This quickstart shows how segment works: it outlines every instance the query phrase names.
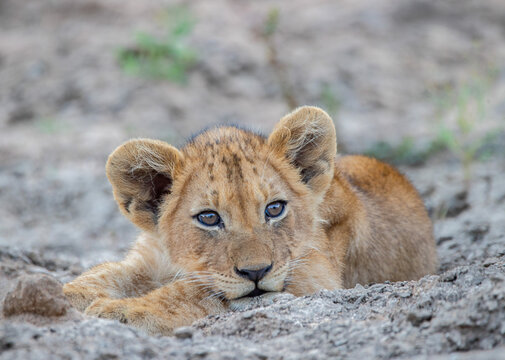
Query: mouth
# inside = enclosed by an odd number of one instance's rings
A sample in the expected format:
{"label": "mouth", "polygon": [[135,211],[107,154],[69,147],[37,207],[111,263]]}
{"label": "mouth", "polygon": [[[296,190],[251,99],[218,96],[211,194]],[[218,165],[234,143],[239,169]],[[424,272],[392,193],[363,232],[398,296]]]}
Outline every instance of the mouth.
{"label": "mouth", "polygon": [[255,289],[249,293],[241,297],[240,298],[240,299],[245,298],[251,298],[260,296],[268,292],[268,291],[263,290],[258,288],[259,287],[255,287]]}

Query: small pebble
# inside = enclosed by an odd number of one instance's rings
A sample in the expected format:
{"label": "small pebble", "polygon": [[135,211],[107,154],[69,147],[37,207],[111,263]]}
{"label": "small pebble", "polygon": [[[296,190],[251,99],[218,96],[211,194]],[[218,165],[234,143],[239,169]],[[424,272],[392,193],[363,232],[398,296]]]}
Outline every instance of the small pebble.
{"label": "small pebble", "polygon": [[176,329],[175,328],[174,335],[175,337],[181,339],[188,339],[193,337],[194,331],[191,327],[180,327]]}

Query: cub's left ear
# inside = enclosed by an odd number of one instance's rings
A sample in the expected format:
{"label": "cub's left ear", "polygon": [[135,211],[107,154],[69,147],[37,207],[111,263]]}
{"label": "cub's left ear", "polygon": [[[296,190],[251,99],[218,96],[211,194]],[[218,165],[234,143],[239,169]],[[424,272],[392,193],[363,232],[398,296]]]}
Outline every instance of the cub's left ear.
{"label": "cub's left ear", "polygon": [[336,137],[335,128],[331,118],[325,111],[316,107],[304,106],[283,117],[275,127],[268,139],[269,146],[280,155],[285,157],[292,165],[298,169],[302,182],[306,183],[314,192],[321,194],[327,189],[333,177],[334,169],[334,162],[336,155]]}

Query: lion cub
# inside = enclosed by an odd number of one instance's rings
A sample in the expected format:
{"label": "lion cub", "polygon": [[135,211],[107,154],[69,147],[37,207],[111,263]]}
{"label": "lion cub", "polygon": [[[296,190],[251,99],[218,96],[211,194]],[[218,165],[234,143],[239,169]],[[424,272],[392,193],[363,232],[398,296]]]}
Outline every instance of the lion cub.
{"label": "lion cub", "polygon": [[363,156],[336,157],[336,136],[332,120],[323,110],[313,107],[302,107],[282,118],[268,138],[233,127],[219,127],[200,134],[179,150],[161,141],[142,139],[129,140],[111,154],[105,167],[121,212],[144,231],[123,261],[96,266],[64,286],[64,292],[76,308],[90,315],[117,320],[153,334],[170,334],[174,328],[192,323],[196,319],[223,311],[263,294],[286,291],[297,296],[313,293],[321,289],[335,289],[376,282],[417,279],[436,270],[437,257],[431,224],[419,195],[409,181],[389,165]]}

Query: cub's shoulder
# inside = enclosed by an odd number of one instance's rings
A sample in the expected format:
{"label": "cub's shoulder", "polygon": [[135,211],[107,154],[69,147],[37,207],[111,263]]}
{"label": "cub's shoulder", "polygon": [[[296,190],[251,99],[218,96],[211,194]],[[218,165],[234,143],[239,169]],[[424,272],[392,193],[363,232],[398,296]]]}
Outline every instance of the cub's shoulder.
{"label": "cub's shoulder", "polygon": [[338,174],[346,178],[352,186],[371,195],[387,195],[393,192],[397,194],[404,193],[414,195],[414,197],[418,197],[417,191],[408,179],[394,167],[388,164],[373,158],[362,155],[349,155],[338,157],[336,161],[336,169]]}

